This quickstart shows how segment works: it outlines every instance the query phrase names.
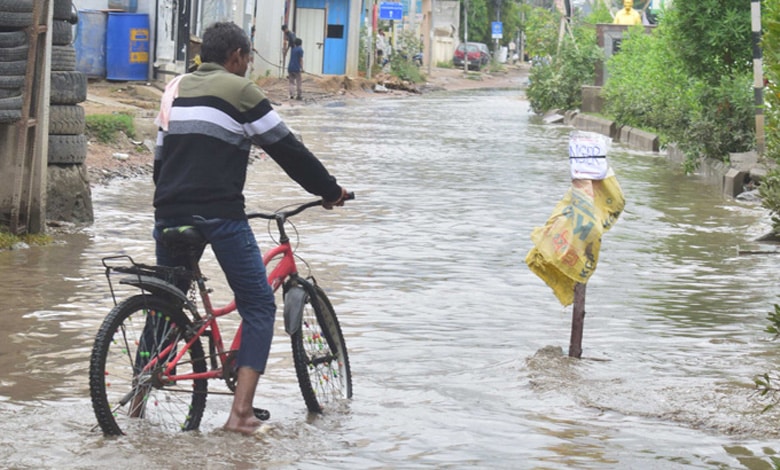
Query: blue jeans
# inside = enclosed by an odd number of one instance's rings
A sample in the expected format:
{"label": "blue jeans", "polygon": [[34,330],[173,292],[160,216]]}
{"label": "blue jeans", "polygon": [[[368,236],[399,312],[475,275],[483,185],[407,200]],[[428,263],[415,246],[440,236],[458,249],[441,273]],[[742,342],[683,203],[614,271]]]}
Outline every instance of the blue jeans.
{"label": "blue jeans", "polygon": [[267,276],[261,253],[249,224],[247,220],[219,219],[207,219],[197,216],[184,219],[164,219],[156,221],[153,235],[156,241],[157,264],[165,266],[186,266],[186,259],[183,255],[176,256],[160,243],[160,236],[164,228],[182,225],[195,225],[210,244],[215,255],[235,296],[238,311],[243,321],[241,343],[237,358],[237,367],[249,367],[262,374],[265,370],[272,341],[276,308],[274,294],[267,280]]}

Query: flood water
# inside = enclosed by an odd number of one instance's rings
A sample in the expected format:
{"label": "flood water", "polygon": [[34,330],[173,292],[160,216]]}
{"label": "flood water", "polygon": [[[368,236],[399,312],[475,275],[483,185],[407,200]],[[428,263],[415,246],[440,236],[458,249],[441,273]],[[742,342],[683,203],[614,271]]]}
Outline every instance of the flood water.
{"label": "flood water", "polygon": [[[151,178],[118,181],[94,190],[95,225],[52,246],[0,253],[0,332],[0,467],[27,468],[367,468],[770,468],[770,456],[780,449],[777,410],[763,413],[753,385],[753,377],[779,368],[780,344],[764,331],[767,315],[778,298],[779,273],[776,254],[739,255],[737,250],[768,230],[768,217],[758,205],[721,199],[717,188],[682,173],[661,156],[614,147],[608,156],[627,198],[626,212],[603,240],[598,268],[588,284],[582,361],[555,354],[557,348],[568,351],[572,314],[524,264],[533,227],[543,224],[568,187],[567,135],[571,128],[538,124],[518,91],[496,90],[279,109],[282,115],[357,199],[333,211],[310,210],[298,217],[299,251],[328,292],[341,320],[352,362],[354,397],[345,410],[320,416],[308,415],[298,389],[280,314],[268,374],[261,379],[255,404],[271,409],[270,429],[263,437],[244,437],[221,432],[231,398],[210,395],[200,432],[104,438],[95,428],[86,376],[94,333],[112,304],[99,260],[102,256],[123,253],[151,263]],[[309,198],[268,159],[253,164],[246,194],[250,209],[272,209]],[[230,297],[215,260],[205,257],[218,303]],[[255,226],[263,250],[270,246],[263,222]]]}

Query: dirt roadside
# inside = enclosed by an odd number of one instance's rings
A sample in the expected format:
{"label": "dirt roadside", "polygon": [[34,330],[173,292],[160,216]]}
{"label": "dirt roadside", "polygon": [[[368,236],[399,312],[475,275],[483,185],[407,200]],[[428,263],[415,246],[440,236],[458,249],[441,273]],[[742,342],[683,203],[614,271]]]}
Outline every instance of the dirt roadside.
{"label": "dirt roadside", "polygon": [[[106,184],[115,178],[125,178],[151,172],[156,127],[153,122],[156,115],[164,84],[156,82],[112,82],[102,80],[89,82],[87,100],[81,104],[87,115],[121,113],[127,113],[135,117],[136,134],[131,138],[121,134],[113,143],[105,144],[90,138],[86,163],[91,185]],[[381,75],[371,80],[338,76],[318,76],[306,73],[303,82],[303,101],[289,100],[287,80],[283,78],[259,78],[257,82],[283,118],[285,109],[331,101],[357,99],[377,99],[396,98],[439,91],[453,91],[486,88],[509,88],[521,90],[526,87],[528,64],[505,65],[500,72],[465,72],[460,69],[433,68],[425,83],[416,85],[394,81],[391,76]]]}

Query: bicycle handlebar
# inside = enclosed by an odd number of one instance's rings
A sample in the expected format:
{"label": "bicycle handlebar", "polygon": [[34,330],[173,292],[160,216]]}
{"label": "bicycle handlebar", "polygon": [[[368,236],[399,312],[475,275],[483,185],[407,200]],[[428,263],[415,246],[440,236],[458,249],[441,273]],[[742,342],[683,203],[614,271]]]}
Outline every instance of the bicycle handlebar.
{"label": "bicycle handlebar", "polygon": [[[260,218],[270,220],[280,219],[285,220],[288,218],[298,214],[307,209],[312,207],[321,206],[325,201],[322,199],[317,200],[302,204],[291,210],[285,211],[277,211],[272,213],[254,212],[247,213],[247,219]],[[344,200],[352,200],[356,198],[354,192],[348,192]]]}

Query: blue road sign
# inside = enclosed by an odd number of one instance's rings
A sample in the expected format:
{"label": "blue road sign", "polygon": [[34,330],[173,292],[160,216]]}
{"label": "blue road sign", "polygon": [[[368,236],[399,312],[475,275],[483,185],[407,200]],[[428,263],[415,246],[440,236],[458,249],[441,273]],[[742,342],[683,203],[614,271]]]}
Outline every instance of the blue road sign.
{"label": "blue road sign", "polygon": [[379,8],[379,19],[384,20],[403,20],[403,3],[387,2],[381,2]]}
{"label": "blue road sign", "polygon": [[494,39],[501,39],[503,36],[502,32],[503,28],[502,22],[497,22],[497,21],[491,23],[492,37]]}

